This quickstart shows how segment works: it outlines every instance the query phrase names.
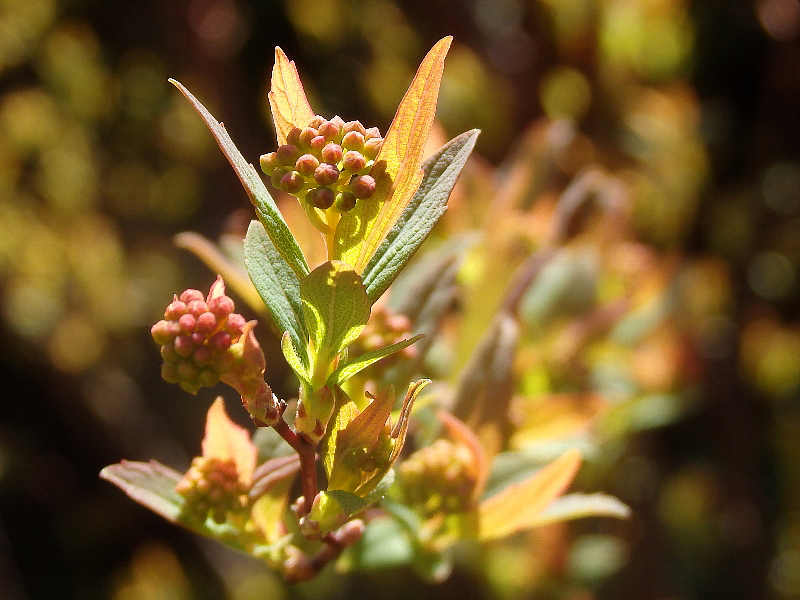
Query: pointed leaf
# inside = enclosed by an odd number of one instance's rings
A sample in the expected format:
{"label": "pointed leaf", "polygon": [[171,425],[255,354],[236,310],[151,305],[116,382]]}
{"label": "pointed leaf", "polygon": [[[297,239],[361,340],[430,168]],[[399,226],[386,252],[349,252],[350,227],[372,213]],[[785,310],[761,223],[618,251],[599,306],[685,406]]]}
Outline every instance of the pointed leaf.
{"label": "pointed leaf", "polygon": [[343,430],[358,416],[359,412],[355,403],[339,386],[333,386],[333,393],[336,400],[335,412],[332,418],[333,425],[328,428],[329,432],[324,441],[323,446],[323,463],[326,474],[330,480],[334,464],[338,434]]}
{"label": "pointed leaf", "polygon": [[295,347],[288,330],[282,337],[281,342],[281,348],[284,356],[287,362],[299,379],[306,384],[310,386],[310,375],[308,372],[308,368]]}
{"label": "pointed leaf", "polygon": [[222,397],[218,397],[211,406],[207,414],[205,436],[202,443],[203,457],[225,460],[233,459],[241,482],[250,485],[257,458],[257,448],[252,442],[248,431],[232,422],[226,413]]}
{"label": "pointed leaf", "polygon": [[574,478],[581,464],[581,453],[576,450],[571,450],[524,481],[510,485],[497,494],[481,502],[479,508],[479,539],[483,541],[500,538],[534,526],[544,511],[569,485]]}
{"label": "pointed leaf", "polygon": [[277,250],[262,224],[255,220],[250,223],[244,243],[244,260],[250,278],[273,319],[280,332],[288,332],[296,349],[304,349],[308,338],[305,325],[300,289],[299,279]]}
{"label": "pointed leaf", "polygon": [[171,522],[177,522],[184,500],[175,490],[176,485],[181,480],[182,475],[154,460],[148,463],[123,460],[119,463],[105,467],[100,473],[100,477],[112,483],[121,489],[133,500],[145,506]]}
{"label": "pointed leaf", "polygon": [[170,79],[171,83],[177,87],[201,116],[239,178],[256,210],[258,218],[263,224],[276,249],[299,278],[304,277],[309,271],[308,265],[296,241],[255,168],[247,162],[233,142],[224,126],[214,118],[202,104],[179,82]]}
{"label": "pointed leaf", "polygon": [[[350,422],[348,426],[339,433],[336,445],[336,455],[337,459],[346,455],[350,452],[357,449],[365,449],[367,455],[374,448],[390,417],[394,399],[391,387],[378,394],[366,408]],[[335,474],[332,474],[331,479],[335,479]]]}
{"label": "pointed leaf", "polygon": [[362,370],[380,360],[409,346],[424,336],[420,334],[393,344],[362,355],[357,357],[351,362],[339,366],[330,379],[334,383],[338,386]]}
{"label": "pointed leaf", "polygon": [[314,354],[312,358],[312,380],[317,387],[324,385],[329,373],[323,371],[344,348],[357,338],[367,323],[370,313],[370,304],[360,277],[351,266],[339,261],[329,261],[318,267],[299,283],[305,319]]}
{"label": "pointed leaf", "polygon": [[446,144],[423,165],[423,177],[418,189],[400,217],[369,261],[363,272],[364,281],[370,301],[374,303],[390,285],[427,237],[446,210],[449,196],[477,140],[479,130],[471,130],[458,136]]}
{"label": "pointed leaf", "polygon": [[290,130],[295,127],[302,129],[308,126],[309,121],[315,116],[306,96],[294,62],[290,60],[279,46],[275,48],[275,62],[272,73],[271,82],[271,87],[268,97],[279,144],[286,144],[286,137]]}
{"label": "pointed leaf", "polygon": [[410,384],[407,390],[403,403],[399,417],[393,428],[391,435],[396,441],[389,460],[389,466],[390,468],[399,455],[402,449],[406,435],[411,411],[416,400],[421,392],[431,381],[428,379],[422,379]]}
{"label": "pointed leaf", "polygon": [[613,517],[623,519],[630,517],[631,508],[615,497],[601,493],[586,494],[576,493],[563,496],[553,501],[539,516],[533,526],[539,526],[561,521],[594,516]]}
{"label": "pointed leaf", "polygon": [[444,66],[444,60],[453,39],[449,36],[438,42],[423,60],[395,115],[373,167],[372,174],[376,179],[376,191],[369,201],[359,201],[354,209],[343,215],[336,229],[334,256],[354,266],[357,273],[362,273],[374,253],[400,217],[422,180],[422,172],[419,167],[422,155],[434,118],[438,93]]}
{"label": "pointed leaf", "polygon": [[368,506],[369,502],[353,493],[342,490],[330,490],[325,492],[328,496],[336,500],[341,508],[341,512],[348,517],[362,510]]}

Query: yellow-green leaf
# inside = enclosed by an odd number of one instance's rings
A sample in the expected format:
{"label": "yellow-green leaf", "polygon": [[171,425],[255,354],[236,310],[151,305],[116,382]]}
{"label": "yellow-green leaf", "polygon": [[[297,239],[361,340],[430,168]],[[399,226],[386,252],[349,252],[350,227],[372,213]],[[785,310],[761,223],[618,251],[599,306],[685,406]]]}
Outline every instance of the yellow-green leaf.
{"label": "yellow-green leaf", "polygon": [[338,224],[335,234],[335,257],[354,266],[356,272],[361,273],[385,237],[391,230],[418,188],[423,176],[420,166],[423,151],[434,119],[439,88],[443,71],[445,57],[452,41],[448,35],[437,43],[423,60],[395,115],[373,167],[372,174],[376,179],[376,192],[368,201],[360,200],[354,209],[344,215]]}
{"label": "yellow-green leaf", "polygon": [[203,457],[225,460],[233,459],[236,466],[240,481],[249,485],[251,481],[257,458],[257,448],[252,442],[248,431],[232,422],[226,413],[222,397],[218,397],[209,409],[207,416],[205,435],[202,444]]}
{"label": "yellow-green leaf", "polygon": [[479,509],[479,539],[483,541],[500,538],[537,525],[545,509],[557,498],[562,495],[576,475],[581,463],[581,453],[574,449],[565,453],[552,463],[537,472],[526,480],[510,485],[497,494],[481,502]]}
{"label": "yellow-green leaf", "polygon": [[271,82],[271,87],[268,97],[277,135],[278,143],[282,145],[286,143],[287,134],[294,127],[304,128],[315,115],[309,103],[306,96],[294,62],[289,59],[280,47],[275,48],[275,62],[272,73]]}

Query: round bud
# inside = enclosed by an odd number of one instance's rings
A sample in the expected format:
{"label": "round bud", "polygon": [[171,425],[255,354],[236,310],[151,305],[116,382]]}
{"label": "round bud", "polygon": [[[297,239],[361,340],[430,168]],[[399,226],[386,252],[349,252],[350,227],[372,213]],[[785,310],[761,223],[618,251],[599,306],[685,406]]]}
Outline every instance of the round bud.
{"label": "round bud", "polygon": [[325,118],[319,115],[315,115],[309,122],[308,126],[314,128],[319,128],[326,120]]}
{"label": "round bud", "polygon": [[209,312],[202,313],[196,320],[195,329],[204,334],[210,334],[217,328],[218,322],[217,318],[214,313],[209,310]]}
{"label": "round bud", "polygon": [[286,139],[286,144],[297,146],[299,141],[300,134],[302,130],[294,126],[287,134]]}
{"label": "round bud", "polygon": [[382,146],[383,142],[383,138],[378,137],[374,137],[366,140],[364,145],[363,152],[366,157],[371,160],[374,160],[377,156]]}
{"label": "round bud", "polygon": [[355,207],[356,201],[356,197],[352,193],[348,192],[341,192],[336,195],[334,207],[338,212],[343,213],[347,212]]}
{"label": "round bud", "polygon": [[176,370],[179,380],[186,381],[191,381],[195,379],[199,373],[199,367],[192,361],[188,359],[184,359],[179,361],[176,365]]}
{"label": "round bud", "polygon": [[191,343],[196,347],[202,346],[206,340],[206,335],[198,331],[195,331],[190,334]]}
{"label": "round bud", "polygon": [[193,289],[186,289],[180,296],[180,301],[185,302],[183,303],[188,304],[194,300],[204,300],[205,296],[199,290]]}
{"label": "round bud", "polygon": [[299,146],[307,150],[311,148],[311,141],[319,135],[317,130],[309,127],[302,130],[299,136]]}
{"label": "round bud", "polygon": [[190,334],[194,329],[196,324],[196,318],[191,314],[187,313],[180,317],[178,323],[182,332]]}
{"label": "round bud", "polygon": [[366,167],[366,158],[359,152],[350,149],[344,156],[343,163],[343,167],[350,172],[357,173]]}
{"label": "round bud", "polygon": [[202,314],[208,311],[208,307],[206,303],[203,299],[196,299],[188,303],[187,308],[187,312],[196,318]]}
{"label": "round bud", "polygon": [[281,178],[291,170],[284,167],[279,167],[274,169],[270,181],[274,187],[280,189],[281,185]]}
{"label": "round bud", "polygon": [[169,304],[164,314],[164,318],[171,321],[176,320],[186,312],[186,304],[179,300],[175,299],[172,303]]}
{"label": "round bud", "polygon": [[342,144],[345,148],[353,150],[360,150],[363,148],[365,141],[364,135],[357,131],[351,131],[343,136]]}
{"label": "round bud", "polygon": [[277,153],[277,157],[280,164],[286,166],[293,166],[301,154],[300,150],[295,145],[289,144],[278,146]]}
{"label": "round bud", "polygon": [[165,362],[176,362],[179,357],[176,352],[174,346],[171,342],[170,344],[161,345],[160,354],[162,358]]}
{"label": "round bud", "polygon": [[219,375],[211,368],[204,368],[200,370],[197,376],[197,380],[199,384],[206,387],[210,387],[216,384],[219,380]]}
{"label": "round bud", "polygon": [[271,175],[274,169],[279,165],[279,161],[276,152],[271,152],[261,156],[259,160],[262,171],[267,175]]}
{"label": "round bud", "polygon": [[374,138],[379,138],[381,137],[380,130],[376,127],[372,127],[365,130],[365,132],[364,137],[368,140]]}
{"label": "round bud", "polygon": [[225,352],[230,347],[232,342],[230,334],[224,331],[219,331],[212,336],[209,341],[210,346],[216,350]]}
{"label": "round bud", "polygon": [[371,197],[375,190],[376,186],[375,180],[369,175],[355,176],[350,185],[351,190],[355,197],[359,199],[365,199]]}
{"label": "round bud", "polygon": [[342,159],[342,148],[338,144],[332,143],[327,143],[323,148],[321,152],[322,159],[326,162],[335,165]]}
{"label": "round bud", "polygon": [[328,142],[323,136],[318,135],[312,139],[310,145],[311,150],[315,155],[319,155],[324,147]]}
{"label": "round bud", "polygon": [[188,335],[180,335],[175,338],[173,344],[174,348],[177,355],[181,357],[187,357],[191,355],[194,350],[194,345],[191,339]]}
{"label": "round bud", "polygon": [[314,180],[321,186],[327,186],[336,183],[339,177],[339,170],[333,164],[325,163],[321,163],[314,173]]}
{"label": "round bud", "polygon": [[357,121],[352,121],[348,122],[343,126],[343,130],[345,134],[351,131],[356,131],[362,134],[362,137],[366,133],[366,129],[364,127],[360,122],[356,120]]}
{"label": "round bud", "polygon": [[326,210],[332,206],[335,198],[335,195],[332,189],[328,187],[321,187],[311,190],[306,196],[306,201],[308,202],[313,206],[322,210]]}
{"label": "round bud", "polygon": [[281,179],[281,188],[288,193],[294,194],[300,191],[305,183],[304,177],[298,171],[291,171],[283,176]]}
{"label": "round bud", "polygon": [[320,125],[318,129],[319,135],[321,135],[330,141],[337,141],[337,139],[341,137],[341,125],[338,124],[332,121],[327,121]]}
{"label": "round bud", "polygon": [[305,177],[312,177],[316,168],[319,166],[320,162],[316,157],[311,154],[304,154],[299,157],[295,164],[295,170]]}
{"label": "round bud", "polygon": [[229,296],[223,295],[222,296],[212,297],[208,303],[209,311],[215,315],[219,319],[223,319],[234,311],[234,302]]}
{"label": "round bud", "polygon": [[225,329],[230,333],[232,337],[237,336],[241,334],[242,329],[246,323],[245,319],[242,315],[237,313],[232,313],[228,318]]}
{"label": "round bud", "polygon": [[214,353],[211,347],[207,345],[203,345],[195,350],[192,356],[195,363],[201,366],[205,366],[211,364],[214,357]]}

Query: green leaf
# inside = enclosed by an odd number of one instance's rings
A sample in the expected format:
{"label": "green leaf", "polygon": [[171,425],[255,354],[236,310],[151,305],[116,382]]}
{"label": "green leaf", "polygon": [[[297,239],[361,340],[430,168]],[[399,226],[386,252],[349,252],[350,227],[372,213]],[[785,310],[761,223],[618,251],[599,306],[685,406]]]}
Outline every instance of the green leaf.
{"label": "green leaf", "polygon": [[338,386],[359,372],[374,363],[409,346],[424,336],[420,334],[393,344],[362,355],[357,357],[351,362],[345,364],[341,364],[329,379]]}
{"label": "green leaf", "polygon": [[184,500],[175,490],[176,485],[181,480],[182,475],[154,460],[148,463],[123,460],[119,463],[105,467],[100,473],[100,477],[112,483],[124,491],[130,498],[152,510],[169,521],[177,523]]}
{"label": "green leaf", "polygon": [[327,368],[338,354],[360,335],[369,319],[370,305],[361,279],[351,266],[340,261],[329,261],[318,267],[300,282],[300,289],[306,326],[308,330],[313,354],[310,358],[312,381],[316,387],[321,387],[328,378]]}
{"label": "green leaf", "polygon": [[460,135],[450,141],[423,164],[423,177],[419,187],[400,217],[369,261],[363,272],[363,277],[368,296],[373,303],[383,294],[427,237],[446,210],[449,196],[467,160],[473,149],[480,131],[472,130]]}
{"label": "green leaf", "polygon": [[361,539],[347,550],[344,556],[345,561],[353,568],[367,570],[385,569],[409,564],[414,556],[414,546],[406,529],[396,520],[390,517],[378,517],[373,519],[368,523]]}
{"label": "green leaf", "polygon": [[262,299],[280,332],[288,332],[295,349],[304,349],[308,338],[305,326],[303,307],[300,292],[299,280],[295,274],[277,250],[262,224],[255,220],[250,223],[244,243],[244,255],[245,265],[252,282]]}
{"label": "green leaf", "polygon": [[338,386],[332,386],[333,394],[336,400],[336,405],[334,414],[332,418],[332,426],[329,426],[328,433],[323,442],[322,449],[323,463],[326,474],[330,480],[334,463],[337,441],[339,432],[345,429],[349,423],[358,416],[359,411],[354,401]]}
{"label": "green leaf", "polygon": [[289,332],[287,330],[282,337],[281,344],[281,348],[286,361],[301,381],[308,385],[310,382],[310,377],[308,369],[303,360],[299,355],[291,339]]}
{"label": "green leaf", "polygon": [[277,250],[299,279],[308,274],[309,269],[301,250],[256,169],[248,163],[231,139],[223,124],[217,121],[205,107],[179,82],[170,79],[171,83],[177,87],[201,116],[239,178],[256,210],[259,219],[263,224]]}
{"label": "green leaf", "polygon": [[336,501],[341,508],[341,512],[348,517],[364,509],[369,505],[368,501],[350,492],[342,490],[328,490],[325,493]]}

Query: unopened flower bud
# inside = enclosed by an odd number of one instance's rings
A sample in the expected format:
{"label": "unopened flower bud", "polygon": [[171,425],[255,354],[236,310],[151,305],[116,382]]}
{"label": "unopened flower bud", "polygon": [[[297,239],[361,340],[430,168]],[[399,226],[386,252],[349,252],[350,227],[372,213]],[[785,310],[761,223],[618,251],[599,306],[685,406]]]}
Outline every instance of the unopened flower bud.
{"label": "unopened flower bud", "polygon": [[343,167],[347,170],[354,173],[358,173],[366,167],[366,159],[360,152],[353,150],[349,150],[344,156],[343,163]]}
{"label": "unopened flower bud", "polygon": [[271,175],[275,168],[281,165],[280,164],[276,152],[271,152],[261,156],[259,160],[262,171],[267,175]]}
{"label": "unopened flower bud", "polygon": [[246,322],[245,318],[241,314],[235,313],[228,317],[227,325],[226,329],[232,336],[241,334],[242,331]]}
{"label": "unopened flower bud", "polygon": [[372,196],[375,190],[376,186],[375,180],[369,175],[355,176],[349,185],[354,196],[359,199],[366,199]]}
{"label": "unopened flower bud", "polygon": [[178,383],[179,380],[175,363],[165,363],[167,362],[161,364],[161,376],[166,382],[171,383]]}
{"label": "unopened flower bud", "polygon": [[350,211],[354,208],[357,200],[353,194],[349,192],[339,192],[336,196],[334,203],[334,207],[338,212],[343,213]]}
{"label": "unopened flower bud", "polygon": [[335,165],[342,159],[342,147],[335,143],[328,143],[321,149],[321,154],[322,160],[328,163]]}
{"label": "unopened flower bud", "polygon": [[207,311],[209,312],[202,313],[196,320],[195,328],[200,332],[204,334],[210,334],[217,328],[218,322],[217,318],[213,312]]}
{"label": "unopened flower bud", "polygon": [[290,169],[283,167],[278,167],[273,170],[270,180],[273,186],[274,187],[280,189],[281,187],[281,180],[284,175],[290,172]]}
{"label": "unopened flower bud", "polygon": [[309,122],[309,127],[314,127],[312,128],[318,129],[326,120],[325,118],[319,115],[315,115]]}
{"label": "unopened flower bud", "polygon": [[196,318],[192,314],[186,313],[178,319],[178,323],[182,332],[189,334],[194,330],[196,323]]}
{"label": "unopened flower bud", "polygon": [[374,160],[377,156],[380,151],[383,143],[383,138],[378,137],[374,137],[366,140],[364,145],[363,152],[366,157],[370,160]]}
{"label": "unopened flower bud", "polygon": [[380,130],[376,127],[370,127],[365,130],[364,136],[367,140],[375,138],[381,138]]}
{"label": "unopened flower bud", "polygon": [[329,141],[337,141],[341,136],[342,129],[341,128],[342,126],[336,123],[332,121],[327,121],[319,126],[318,130],[319,134],[326,138]]}
{"label": "unopened flower bud", "polygon": [[335,184],[339,177],[339,170],[333,164],[327,163],[321,163],[314,172],[314,180],[321,186],[327,186]]}
{"label": "unopened flower bud", "polygon": [[155,342],[160,345],[170,344],[179,333],[181,329],[175,321],[161,320],[151,327],[151,334]]}
{"label": "unopened flower bud", "polygon": [[365,141],[364,135],[358,131],[350,131],[345,134],[342,140],[342,144],[345,148],[353,150],[359,150],[359,151],[363,148]]}
{"label": "unopened flower bud", "polygon": [[235,307],[232,299],[227,296],[224,295],[220,296],[214,297],[209,300],[208,305],[209,311],[215,315],[219,320],[223,319],[232,313]]}
{"label": "unopened flower bud", "polygon": [[294,127],[287,134],[286,139],[286,144],[291,145],[297,146],[299,144],[300,134],[302,130],[300,128]]}
{"label": "unopened flower bud", "polygon": [[298,171],[291,171],[283,176],[281,179],[281,188],[288,193],[294,194],[300,191],[305,183],[304,177]]}
{"label": "unopened flower bud", "polygon": [[186,335],[180,335],[175,338],[173,344],[176,352],[179,356],[183,357],[187,357],[191,355],[194,350],[194,345],[192,342],[190,337]]}
{"label": "unopened flower bud", "polygon": [[311,152],[316,155],[320,155],[323,148],[329,142],[322,136],[318,135],[312,139],[310,144]]}
{"label": "unopened flower bud", "polygon": [[221,331],[214,334],[209,341],[210,346],[219,351],[225,351],[230,347],[232,342],[230,334],[223,331]]}
{"label": "unopened flower bud", "polygon": [[304,154],[299,157],[295,164],[295,170],[305,177],[311,177],[314,175],[315,169],[319,166],[320,162],[316,157],[311,154]]}
{"label": "unopened flower bud", "polygon": [[196,299],[198,300],[193,300],[187,304],[187,313],[190,314],[196,318],[202,314],[208,311],[208,306],[206,302],[202,299]]}
{"label": "unopened flower bud", "polygon": [[322,210],[326,210],[332,206],[335,198],[335,195],[332,189],[328,187],[321,187],[310,190],[306,196],[306,201],[310,203],[313,206]]}
{"label": "unopened flower bud", "polygon": [[352,121],[348,122],[343,126],[343,130],[345,134],[352,131],[358,131],[362,136],[366,133],[366,129],[364,127],[360,122],[356,120],[357,121]]}
{"label": "unopened flower bud", "polygon": [[164,319],[171,321],[179,319],[186,311],[186,304],[176,298],[171,304],[169,304],[164,314]]}
{"label": "unopened flower bud", "polygon": [[300,150],[295,145],[289,144],[278,146],[277,153],[277,158],[281,165],[289,167],[294,165],[297,159],[301,154]]}
{"label": "unopened flower bud", "polygon": [[193,289],[186,289],[180,296],[180,301],[188,305],[191,302],[195,300],[204,300],[205,296],[199,290]]}
{"label": "unopened flower bud", "polygon": [[315,128],[307,127],[300,133],[299,138],[299,147],[300,147],[308,151],[311,147],[311,143],[313,139],[319,135],[318,131]]}

